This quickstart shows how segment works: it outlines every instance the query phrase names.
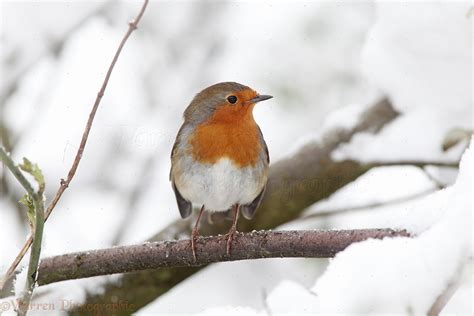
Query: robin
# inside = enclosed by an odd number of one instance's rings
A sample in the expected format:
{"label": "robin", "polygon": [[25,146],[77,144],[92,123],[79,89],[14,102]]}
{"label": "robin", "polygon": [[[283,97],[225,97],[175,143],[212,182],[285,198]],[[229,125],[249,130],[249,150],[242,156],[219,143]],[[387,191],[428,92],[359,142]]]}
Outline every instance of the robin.
{"label": "robin", "polygon": [[184,112],[184,122],[179,130],[172,150],[170,178],[182,219],[191,216],[193,203],[199,205],[201,209],[191,234],[191,246],[194,259],[196,259],[195,241],[198,236],[198,225],[204,210],[215,212],[233,210],[233,223],[227,235],[227,254],[230,254],[231,244],[236,231],[237,220],[240,212],[246,219],[252,219],[263,197],[268,176],[269,154],[263,135],[253,116],[253,109],[256,103],[273,98],[269,95],[260,95],[251,88],[235,82],[223,82],[211,86],[198,93]]}

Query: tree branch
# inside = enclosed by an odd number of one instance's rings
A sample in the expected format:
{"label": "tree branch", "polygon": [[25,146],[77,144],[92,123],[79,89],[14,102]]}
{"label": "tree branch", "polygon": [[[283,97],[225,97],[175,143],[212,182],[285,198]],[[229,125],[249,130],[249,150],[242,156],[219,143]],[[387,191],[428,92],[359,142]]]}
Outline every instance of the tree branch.
{"label": "tree branch", "polygon": [[401,160],[399,161],[387,161],[367,162],[367,166],[371,168],[379,167],[396,166],[413,166],[423,168],[427,166],[431,166],[451,168],[459,168],[459,161],[450,162],[436,161],[411,160]]}
{"label": "tree branch", "polygon": [[[118,47],[111,63],[109,67],[101,87],[98,93],[89,116],[85,129],[83,133],[80,145],[72,165],[68,173],[66,180],[61,179],[59,188],[54,197],[46,209],[44,219],[46,222],[64,192],[68,187],[72,180],[76,172],[82,157],[94,119],[102,98],[104,94],[114,67],[126,42],[131,34],[137,27],[143,15],[149,0],[144,0],[143,4],[138,14],[134,20],[129,23],[129,27]],[[13,273],[33,242],[33,237],[30,235],[12,264],[7,271],[4,277],[4,280],[8,279]]]}
{"label": "tree branch", "polygon": [[105,249],[74,253],[43,259],[40,265],[38,284],[43,285],[61,281],[95,276],[154,269],[165,267],[189,267],[206,265],[210,263],[254,259],[284,257],[327,258],[331,257],[351,244],[371,238],[380,238],[410,235],[405,231],[396,231],[389,229],[366,229],[364,230],[318,231],[262,231],[246,233],[238,233],[233,242],[231,255],[226,255],[226,240],[225,236],[202,237],[197,240],[197,260],[194,261],[190,246],[190,240],[169,241],[145,243],[138,245],[116,247]]}
{"label": "tree branch", "polygon": [[331,216],[341,215],[361,211],[366,211],[369,209],[374,209],[401,204],[426,196],[431,193],[435,192],[437,189],[428,189],[411,195],[410,195],[393,199],[391,200],[380,202],[376,202],[368,204],[329,210],[316,211],[312,213],[302,216],[296,220],[298,221],[303,220],[307,220],[324,217]]}

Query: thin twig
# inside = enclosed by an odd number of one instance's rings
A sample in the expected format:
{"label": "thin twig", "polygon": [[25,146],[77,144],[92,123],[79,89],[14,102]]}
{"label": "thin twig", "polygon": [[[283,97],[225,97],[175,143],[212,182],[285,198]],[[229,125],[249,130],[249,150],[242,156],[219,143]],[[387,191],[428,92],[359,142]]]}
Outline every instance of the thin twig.
{"label": "thin twig", "polygon": [[[144,13],[148,3],[148,0],[144,0],[142,7],[135,19],[129,23],[129,28],[121,41],[110,65],[104,80],[95,100],[83,133],[80,145],[71,168],[69,172],[66,180],[61,179],[59,189],[45,211],[45,221],[47,220],[64,192],[67,188],[72,180],[80,163],[88,138],[94,118],[109,81],[111,74],[121,52],[127,40],[131,34],[137,27]],[[4,280],[8,279],[11,276],[31,245],[33,240],[31,234],[5,275]]]}
{"label": "thin twig", "polygon": [[272,313],[270,306],[269,306],[267,301],[268,297],[268,294],[265,288],[262,288],[262,302],[263,308],[267,316],[273,316]]}
{"label": "thin twig", "polygon": [[442,189],[446,187],[443,183],[442,183],[429,172],[430,171],[425,168],[427,167],[420,167],[420,169],[425,175],[438,189]]}
{"label": "thin twig", "polygon": [[459,161],[450,162],[436,161],[411,160],[402,160],[400,161],[384,161],[370,162],[365,164],[371,168],[377,167],[398,166],[413,166],[422,168],[428,166],[433,166],[451,168],[459,168]]}
{"label": "thin twig", "polygon": [[386,237],[411,236],[405,231],[396,231],[389,229],[363,229],[359,230],[299,231],[258,231],[247,233],[237,233],[232,243],[232,250],[229,256],[226,252],[226,238],[222,236],[202,237],[197,240],[196,247],[197,260],[194,260],[190,245],[190,240],[185,240],[143,243],[138,245],[125,246],[67,254],[41,260],[38,278],[38,284],[43,285],[61,281],[104,275],[154,269],[162,267],[186,267],[206,265],[210,263],[253,259],[287,257],[322,258],[332,257],[353,243],[362,241],[371,238],[381,239]]}
{"label": "thin twig", "polygon": [[317,211],[313,213],[305,215],[295,220],[305,220],[323,217],[341,215],[354,212],[383,207],[401,204],[410,201],[427,195],[436,191],[435,189],[429,189],[411,195],[398,198],[387,201],[381,202],[376,202],[369,204],[362,205],[349,207],[330,210]]}

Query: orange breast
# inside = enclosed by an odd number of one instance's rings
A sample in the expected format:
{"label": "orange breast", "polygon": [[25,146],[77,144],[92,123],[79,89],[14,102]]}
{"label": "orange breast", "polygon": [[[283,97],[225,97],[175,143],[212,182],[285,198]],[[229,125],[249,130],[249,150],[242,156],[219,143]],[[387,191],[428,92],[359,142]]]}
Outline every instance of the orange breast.
{"label": "orange breast", "polygon": [[197,127],[195,132],[190,140],[192,154],[195,160],[205,163],[215,163],[221,158],[226,157],[232,160],[237,165],[241,167],[252,166],[258,162],[259,154],[262,148],[260,143],[258,127],[253,118],[252,111],[253,105],[243,106],[239,106],[223,105],[218,108],[210,119]]}

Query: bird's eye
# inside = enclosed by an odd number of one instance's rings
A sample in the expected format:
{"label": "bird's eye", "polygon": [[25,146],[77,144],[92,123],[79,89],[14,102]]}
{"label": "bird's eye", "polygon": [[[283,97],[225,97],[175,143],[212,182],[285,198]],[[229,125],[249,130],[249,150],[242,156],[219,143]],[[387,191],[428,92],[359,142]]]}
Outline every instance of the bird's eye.
{"label": "bird's eye", "polygon": [[233,95],[227,97],[227,101],[232,104],[235,104],[237,101],[237,97]]}

